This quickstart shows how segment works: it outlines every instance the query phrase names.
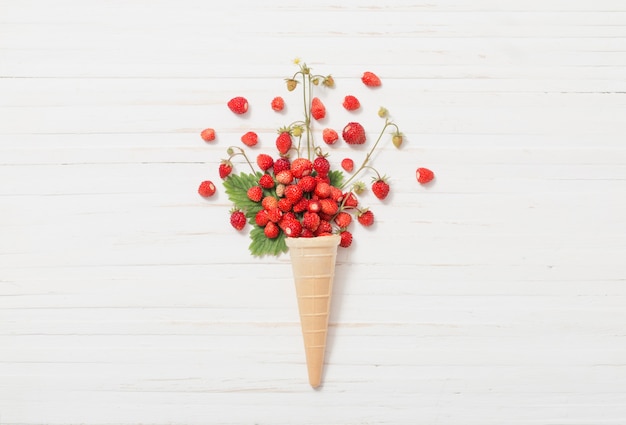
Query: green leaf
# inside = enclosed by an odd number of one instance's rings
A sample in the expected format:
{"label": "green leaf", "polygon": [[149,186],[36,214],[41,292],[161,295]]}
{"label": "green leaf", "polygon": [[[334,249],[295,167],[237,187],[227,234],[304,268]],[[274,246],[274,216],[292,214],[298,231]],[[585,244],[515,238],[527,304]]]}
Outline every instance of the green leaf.
{"label": "green leaf", "polygon": [[343,183],[344,179],[344,175],[342,171],[338,170],[331,170],[328,174],[330,181],[331,186],[340,187]]}
{"label": "green leaf", "polygon": [[270,239],[265,236],[264,229],[255,225],[250,233],[251,242],[249,248],[252,255],[259,257],[267,255],[277,256],[288,251],[285,241],[286,235],[282,232],[280,232],[278,237],[274,239]]}

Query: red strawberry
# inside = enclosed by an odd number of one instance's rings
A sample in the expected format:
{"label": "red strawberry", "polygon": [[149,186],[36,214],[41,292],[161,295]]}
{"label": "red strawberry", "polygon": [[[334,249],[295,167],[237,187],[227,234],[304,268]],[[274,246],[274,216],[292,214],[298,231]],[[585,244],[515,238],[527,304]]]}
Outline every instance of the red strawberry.
{"label": "red strawberry", "polygon": [[331,145],[335,143],[338,139],[338,133],[333,129],[329,128],[325,128],[323,131],[322,136],[325,143]]}
{"label": "red strawberry", "polygon": [[314,232],[311,231],[311,230],[304,228],[303,228],[301,233],[300,236],[300,237],[305,238],[310,238],[315,236]]}
{"label": "red strawberry", "polygon": [[310,175],[313,169],[313,165],[309,159],[305,158],[295,158],[291,163],[291,168],[292,173],[295,178],[301,178],[304,176]]}
{"label": "red strawberry", "polygon": [[216,188],[214,184],[210,181],[206,180],[208,181],[204,181],[199,185],[198,192],[202,197],[209,197],[216,193]]}
{"label": "red strawberry", "polygon": [[280,132],[276,140],[276,146],[279,153],[284,155],[285,154],[291,149],[292,145],[292,139],[290,133],[286,131],[282,131],[284,132]]}
{"label": "red strawberry", "polygon": [[241,136],[241,140],[245,145],[250,147],[255,146],[258,142],[258,135],[254,132],[250,131]]}
{"label": "red strawberry", "polygon": [[377,198],[382,200],[386,198],[388,194],[390,189],[389,185],[386,181],[385,177],[375,177],[371,187],[372,191]]}
{"label": "red strawberry", "polygon": [[302,177],[297,183],[297,185],[306,193],[311,192],[314,190],[317,183],[314,177],[313,177],[309,175]]}
{"label": "red strawberry", "polygon": [[263,190],[261,186],[254,186],[250,188],[249,188],[247,192],[247,197],[254,202],[260,202],[263,197]]}
{"label": "red strawberry", "polygon": [[262,205],[264,209],[269,210],[276,208],[278,208],[278,199],[272,196],[268,195],[269,196],[266,196],[262,199],[261,204]]}
{"label": "red strawberry", "polygon": [[314,189],[314,194],[321,200],[329,197],[331,193],[330,184],[324,181],[318,181]]}
{"label": "red strawberry", "polygon": [[240,97],[235,97],[230,100],[227,104],[227,105],[232,112],[236,114],[243,114],[247,112],[248,108],[248,102],[246,98],[239,96]]}
{"label": "red strawberry", "polygon": [[283,213],[278,207],[274,208],[273,208],[266,210],[269,218],[270,222],[277,223],[282,219]]}
{"label": "red strawberry", "polygon": [[315,159],[313,163],[313,168],[317,173],[320,176],[326,176],[330,170],[330,164],[326,157],[322,155],[318,155]]}
{"label": "red strawberry", "polygon": [[321,210],[321,205],[319,201],[318,200],[314,200],[310,199],[308,203],[308,207],[307,208],[309,212],[319,213]]}
{"label": "red strawberry", "polygon": [[313,232],[317,229],[319,225],[321,220],[318,214],[313,212],[306,211],[305,213],[304,211],[303,217],[302,226],[307,229]]}
{"label": "red strawberry", "polygon": [[244,214],[241,210],[237,209],[231,211],[230,222],[233,227],[238,230],[242,230],[245,226],[246,222],[246,218]]}
{"label": "red strawberry", "polygon": [[277,181],[282,184],[287,185],[293,182],[293,176],[290,170],[283,170],[278,173],[275,174],[276,181]]}
{"label": "red strawberry", "polygon": [[299,201],[303,196],[303,192],[301,188],[296,184],[289,184],[285,189],[285,197],[289,199],[293,202],[295,203]]}
{"label": "red strawberry", "polygon": [[281,211],[285,212],[289,212],[292,208],[293,206],[293,202],[288,198],[284,197],[278,200],[278,207]]}
{"label": "red strawberry", "polygon": [[354,168],[354,162],[352,159],[348,158],[344,158],[341,162],[341,165],[344,170],[348,172],[352,172]]}
{"label": "red strawberry", "polygon": [[279,173],[284,170],[290,170],[291,165],[289,159],[282,157],[276,159],[273,166],[274,173],[278,174]]}
{"label": "red strawberry", "polygon": [[339,246],[342,247],[346,248],[350,246],[352,242],[353,238],[351,232],[347,231],[344,230],[339,233],[340,237],[340,241]]}
{"label": "red strawberry", "polygon": [[271,103],[271,107],[273,110],[278,112],[283,110],[283,109],[285,105],[284,99],[279,96],[272,99]]}
{"label": "red strawberry", "polygon": [[349,213],[342,211],[337,214],[334,219],[335,222],[339,228],[346,228],[350,225],[352,221],[352,217]]}
{"label": "red strawberry", "polygon": [[360,103],[358,99],[354,96],[350,95],[346,95],[344,99],[343,104],[342,104],[345,109],[349,111],[353,111],[359,109],[360,107]]}
{"label": "red strawberry", "polygon": [[323,213],[331,216],[337,213],[339,207],[337,203],[331,199],[329,198],[325,198],[327,199],[322,199],[318,202],[320,202],[321,212]]}
{"label": "red strawberry", "polygon": [[214,141],[215,139],[215,130],[212,128],[207,128],[201,131],[201,137],[204,141],[209,142]]}
{"label": "red strawberry", "polygon": [[349,208],[356,208],[358,205],[358,200],[355,194],[351,192],[347,192],[344,196],[345,198],[344,207]]}
{"label": "red strawberry", "polygon": [[261,170],[265,171],[272,167],[274,163],[273,159],[270,155],[266,154],[258,154],[256,160],[257,164]]}
{"label": "red strawberry", "polygon": [[259,180],[259,185],[264,188],[266,189],[270,189],[274,187],[275,183],[273,178],[270,174],[264,173]]}
{"label": "red strawberry", "polygon": [[324,118],[326,114],[326,109],[324,105],[320,99],[316,97],[315,96],[312,100],[311,107],[311,113],[312,117],[316,120],[320,120]]}
{"label": "red strawberry", "polygon": [[358,222],[362,225],[367,227],[371,226],[374,222],[374,215],[372,211],[366,208],[365,208],[358,213],[357,218]]}
{"label": "red strawberry", "polygon": [[302,231],[302,226],[300,222],[298,220],[294,219],[289,219],[288,221],[287,219],[283,229],[284,233],[289,237],[299,237]]}
{"label": "red strawberry", "polygon": [[280,232],[280,230],[276,223],[269,221],[271,222],[268,222],[264,229],[264,233],[266,237],[270,239],[274,239],[278,237]]}
{"label": "red strawberry", "polygon": [[309,202],[308,198],[302,197],[298,199],[300,200],[294,202],[293,207],[292,209],[294,213],[301,213],[307,211]]}
{"label": "red strawberry", "polygon": [[315,232],[315,235],[318,236],[324,235],[333,233],[332,232],[332,226],[330,222],[325,220],[320,220],[320,225],[319,223],[318,227]]}
{"label": "red strawberry", "polygon": [[381,81],[379,77],[375,74],[372,72],[367,71],[362,75],[361,79],[364,84],[369,87],[377,87],[381,85]]}
{"label": "red strawberry", "polygon": [[230,160],[222,160],[219,166],[219,174],[222,179],[226,178],[232,171],[233,166]]}
{"label": "red strawberry", "polygon": [[255,222],[258,226],[263,227],[265,227],[269,221],[269,217],[267,211],[268,210],[263,209],[259,210],[255,216]]}
{"label": "red strawberry", "polygon": [[425,184],[433,180],[434,176],[434,174],[431,170],[426,168],[421,167],[416,169],[416,175],[417,181],[421,184]]}
{"label": "red strawberry", "polygon": [[365,131],[362,125],[356,122],[350,122],[343,128],[342,136],[345,142],[349,144],[363,144],[366,140],[366,136]]}

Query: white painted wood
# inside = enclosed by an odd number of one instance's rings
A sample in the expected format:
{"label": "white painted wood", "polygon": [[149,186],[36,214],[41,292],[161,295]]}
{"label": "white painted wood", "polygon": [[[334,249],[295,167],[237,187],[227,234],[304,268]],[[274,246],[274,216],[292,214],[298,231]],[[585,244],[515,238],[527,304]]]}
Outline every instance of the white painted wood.
{"label": "white painted wood", "polygon": [[[283,1],[109,0],[0,0],[0,424],[290,424],[544,424],[593,425],[626,423],[626,77],[626,5],[621,1],[530,0],[525,2],[436,0],[348,1],[323,0],[308,4]],[[391,176],[392,196],[383,204],[366,193],[360,200],[376,211],[375,229],[356,229],[354,247],[339,252],[324,384],[318,392],[309,388],[288,258],[256,259],[247,255],[248,239],[228,227],[228,202],[222,190],[211,202],[199,198],[195,189],[204,178],[219,181],[216,165],[242,132],[252,129],[270,146],[277,128],[294,119],[282,80],[293,71],[292,59],[299,56],[317,71],[334,75],[338,88],[322,93],[327,104],[337,106],[345,94],[359,93],[369,136],[378,133],[377,108],[386,105],[407,138],[400,152],[387,145],[376,158],[376,165]],[[225,100],[243,93],[254,107],[248,119],[233,116],[224,106]],[[357,79],[364,70],[374,70],[385,80],[381,90],[365,92]],[[419,165],[434,169],[438,179],[429,187],[418,186],[413,175]],[[330,148],[332,163],[365,153],[339,144]],[[265,106],[279,93],[288,100],[287,112],[280,116]],[[335,107],[327,125],[340,128],[351,115]],[[202,142],[198,132],[208,125],[219,129],[215,144]]]}

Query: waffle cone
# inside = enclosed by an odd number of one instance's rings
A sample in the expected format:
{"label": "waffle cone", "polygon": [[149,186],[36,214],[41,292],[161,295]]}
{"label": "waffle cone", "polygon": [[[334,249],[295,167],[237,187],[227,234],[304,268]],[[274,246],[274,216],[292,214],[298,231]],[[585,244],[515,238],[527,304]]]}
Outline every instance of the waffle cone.
{"label": "waffle cone", "polygon": [[309,238],[287,238],[286,242],[289,249],[297,297],[309,379],[309,383],[314,388],[318,387],[321,383],[324,361],[325,350],[335,265],[337,249],[340,237],[337,235]]}

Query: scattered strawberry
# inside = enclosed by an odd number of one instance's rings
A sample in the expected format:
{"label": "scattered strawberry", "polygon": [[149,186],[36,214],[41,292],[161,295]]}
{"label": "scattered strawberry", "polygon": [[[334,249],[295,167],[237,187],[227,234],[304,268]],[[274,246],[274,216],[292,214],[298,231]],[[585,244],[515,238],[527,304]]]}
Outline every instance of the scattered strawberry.
{"label": "scattered strawberry", "polygon": [[364,209],[359,211],[358,216],[357,214],[357,219],[360,224],[366,227],[367,227],[371,226],[374,222],[374,215],[372,211],[366,208]]}
{"label": "scattered strawberry", "polygon": [[241,140],[245,145],[250,147],[255,146],[258,142],[258,135],[254,132],[250,131],[241,136]]}
{"label": "scattered strawberry", "polygon": [[264,173],[259,180],[259,184],[262,188],[269,189],[273,188],[275,184],[273,177],[270,174]]}
{"label": "scattered strawberry", "polygon": [[215,135],[215,130],[212,128],[207,128],[201,131],[201,137],[204,141],[209,142],[214,141],[216,136]]}
{"label": "scattered strawberry", "polygon": [[346,248],[350,246],[352,242],[353,238],[351,232],[344,230],[339,233],[340,237],[340,241],[339,246],[342,247]]}
{"label": "scattered strawberry", "polygon": [[358,205],[358,200],[355,194],[351,192],[348,192],[344,194],[345,201],[343,203],[344,207],[347,208],[356,208]]}
{"label": "scattered strawberry", "polygon": [[345,142],[352,145],[357,144],[363,144],[366,140],[366,136],[365,131],[363,127],[360,123],[354,122],[350,122],[343,128],[342,136]]}
{"label": "scattered strawberry", "polygon": [[341,161],[341,165],[344,170],[348,172],[352,172],[354,168],[354,161],[350,158],[345,158]]}
{"label": "scattered strawberry", "polygon": [[271,168],[274,164],[273,158],[270,155],[266,154],[258,154],[256,160],[257,164],[261,170],[265,171]]}
{"label": "scattered strawberry", "polygon": [[270,239],[274,239],[278,237],[280,232],[278,225],[271,221],[269,221],[265,227],[264,229],[264,233],[266,237]]}
{"label": "scattered strawberry", "polygon": [[353,111],[359,109],[360,107],[360,103],[358,99],[354,96],[350,95],[346,95],[342,104],[345,109],[349,111]]}
{"label": "scattered strawberry", "polygon": [[311,107],[311,114],[314,119],[319,121],[320,120],[324,118],[326,114],[326,109],[324,105],[320,99],[316,97],[315,96],[312,100]]}
{"label": "scattered strawberry", "polygon": [[351,223],[352,221],[352,217],[349,213],[342,211],[335,216],[334,220],[336,225],[340,228],[344,229],[348,227]]}
{"label": "scattered strawberry", "polygon": [[431,170],[426,168],[421,167],[416,169],[416,175],[417,181],[421,184],[425,184],[433,180],[434,176],[434,174]]}
{"label": "scattered strawberry", "polygon": [[227,104],[227,105],[232,112],[236,114],[243,114],[247,112],[248,110],[248,102],[246,98],[239,96],[231,99]]}
{"label": "scattered strawberry", "polygon": [[327,144],[331,145],[335,143],[338,139],[338,133],[333,129],[329,128],[325,128],[322,133],[323,141]]}
{"label": "scattered strawberry", "polygon": [[246,222],[246,218],[244,214],[241,210],[237,209],[231,211],[230,222],[233,227],[237,230],[242,230],[245,226]]}
{"label": "scattered strawberry", "polygon": [[385,177],[374,177],[371,189],[374,194],[377,198],[382,200],[386,198],[388,194],[390,189],[389,185],[386,181]]}
{"label": "scattered strawberry", "polygon": [[223,179],[227,177],[232,172],[233,166],[230,160],[222,160],[220,164],[218,169],[220,177]]}
{"label": "scattered strawberry", "polygon": [[206,180],[208,181],[204,181],[199,185],[198,192],[202,197],[209,197],[215,194],[216,190],[216,188],[213,182]]}
{"label": "scattered strawberry", "polygon": [[364,84],[369,87],[377,87],[381,85],[381,81],[379,77],[375,74],[373,72],[367,71],[362,74],[361,79]]}
{"label": "scattered strawberry", "polygon": [[278,97],[273,98],[271,102],[271,108],[275,111],[279,112],[283,110],[285,105],[284,99],[282,97],[278,96]]}
{"label": "scattered strawberry", "polygon": [[313,163],[313,168],[317,173],[320,176],[327,176],[329,171],[330,171],[330,164],[326,157],[323,155],[318,155],[315,159]]}
{"label": "scattered strawberry", "polygon": [[305,158],[295,158],[291,163],[291,168],[292,173],[295,178],[301,178],[304,176],[310,175],[313,169],[313,164],[309,159]]}
{"label": "scattered strawberry", "polygon": [[247,197],[254,202],[260,202],[263,197],[263,190],[261,186],[254,186],[250,188],[249,188],[247,192]]}
{"label": "scattered strawberry", "polygon": [[292,139],[290,133],[287,131],[284,131],[280,132],[276,140],[276,146],[279,153],[284,155],[285,154],[291,149],[292,145]]}

